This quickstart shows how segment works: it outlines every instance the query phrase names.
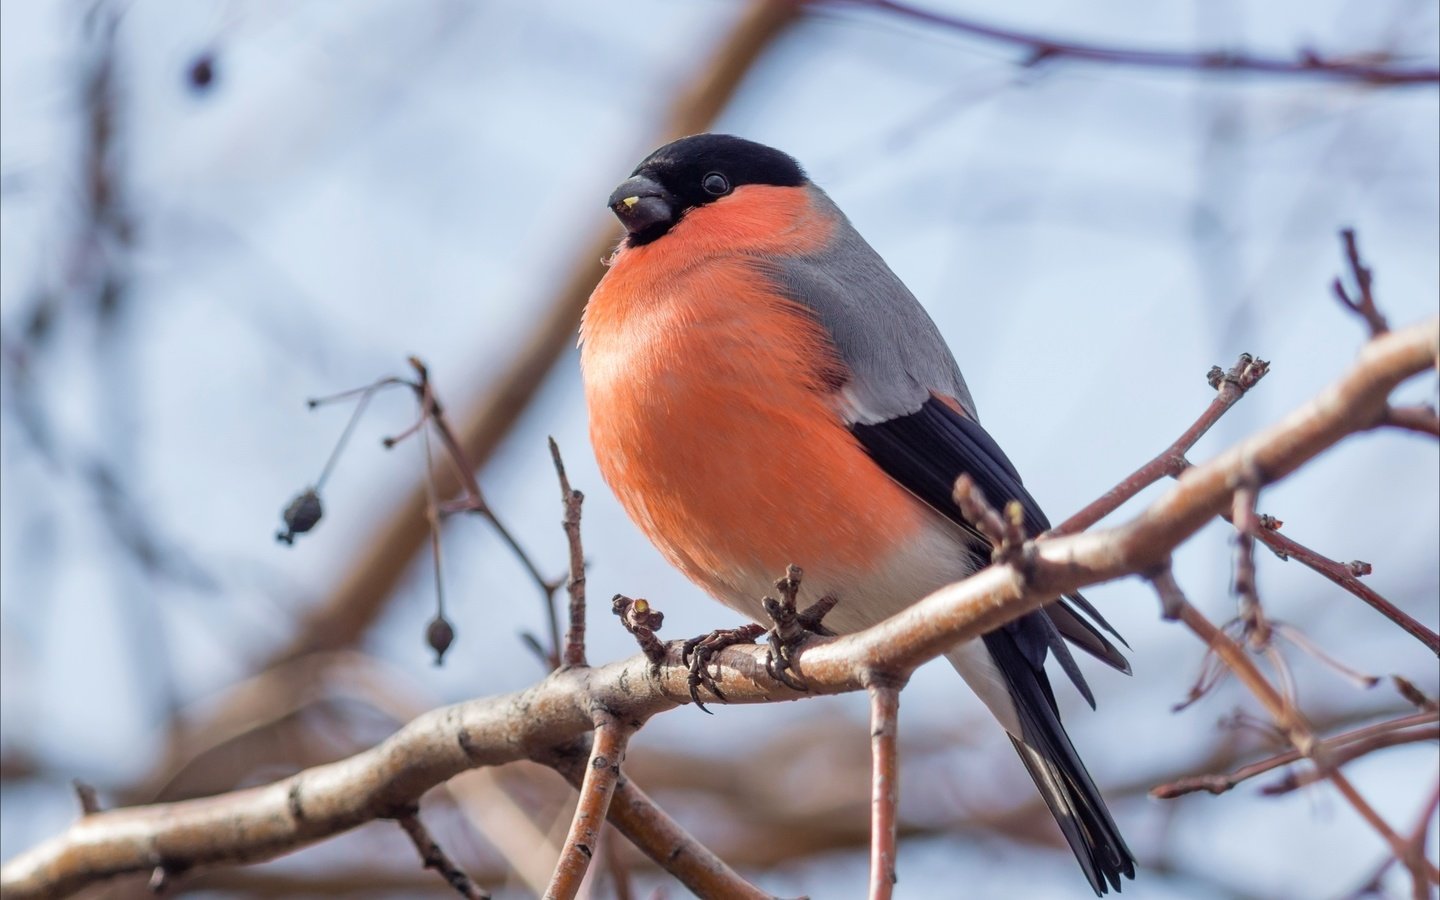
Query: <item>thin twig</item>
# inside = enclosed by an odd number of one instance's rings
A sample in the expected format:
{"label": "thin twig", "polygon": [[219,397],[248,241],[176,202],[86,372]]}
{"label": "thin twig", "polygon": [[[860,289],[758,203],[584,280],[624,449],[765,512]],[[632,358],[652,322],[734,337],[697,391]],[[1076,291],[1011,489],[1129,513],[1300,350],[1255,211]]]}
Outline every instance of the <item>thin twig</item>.
{"label": "thin twig", "polygon": [[[1329,765],[1337,767],[1379,750],[1407,744],[1440,740],[1440,727],[1430,727],[1408,731],[1389,731],[1380,733],[1365,739],[1349,743],[1342,748],[1327,751]],[[1315,767],[1307,770],[1287,772],[1281,779],[1261,788],[1261,793],[1267,795],[1278,795],[1290,792],[1324,779],[1329,774]],[[1327,749],[1331,743],[1326,742]]]}
{"label": "thin twig", "polygon": [[1435,712],[1440,711],[1440,702],[1428,696],[1411,682],[1399,675],[1391,675],[1391,680],[1398,693],[1405,699],[1420,710],[1428,712]]}
{"label": "thin twig", "polygon": [[[1247,780],[1301,760],[1303,756],[1299,751],[1291,749],[1235,769],[1227,774],[1209,774],[1186,777],[1150,789],[1150,796],[1159,799],[1173,799],[1192,793],[1203,791],[1216,795],[1227,792]],[[1420,726],[1432,725],[1440,721],[1440,715],[1433,713],[1418,713],[1366,726],[1325,739],[1325,746],[1335,752],[1354,743]]]}
{"label": "thin twig", "polygon": [[617,593],[612,599],[612,612],[620,618],[622,625],[636,640],[641,650],[654,665],[658,666],[665,661],[667,651],[665,644],[655,633],[663,626],[664,614],[655,608],[645,599],[633,599]]}
{"label": "thin twig", "polygon": [[1369,328],[1371,338],[1376,337],[1389,331],[1388,323],[1376,304],[1373,294],[1373,272],[1362,262],[1354,230],[1347,228],[1340,233],[1351,275],[1359,295],[1352,298],[1341,278],[1337,277],[1332,283],[1332,288],[1339,301],[1351,311],[1363,318]]}
{"label": "thin twig", "polygon": [[[627,776],[622,773],[611,800],[609,822],[644,854],[675,877],[696,896],[734,898],[738,900],[774,900],[773,896],[757,888],[740,876],[722,860],[680,826]],[[583,748],[578,752],[558,754],[545,761],[577,789],[583,783],[588,755]]]}
{"label": "thin twig", "polygon": [[1314,762],[1348,802],[1390,846],[1397,856],[1408,858],[1409,852],[1400,837],[1375,811],[1327,757],[1301,713],[1268,681],[1246,654],[1244,650],[1186,601],[1180,600],[1179,620],[1204,641],[1261,703],[1297,750]]}
{"label": "thin twig", "polygon": [[1411,854],[1408,858],[1412,875],[1413,897],[1417,900],[1424,900],[1431,895],[1430,884],[1436,881],[1433,873],[1427,872],[1424,865],[1415,865],[1416,862],[1424,863],[1430,823],[1440,805],[1440,781],[1432,791],[1430,800],[1423,809],[1411,832],[1408,842]]}
{"label": "thin twig", "polygon": [[871,710],[871,751],[872,757],[871,832],[869,900],[890,900],[897,880],[896,867],[898,826],[899,776],[898,749],[898,713],[900,686],[884,679],[874,679],[868,686]]}
{"label": "thin twig", "polygon": [[1097,499],[1048,532],[1047,537],[1083,532],[1113,512],[1145,488],[1165,477],[1177,477],[1191,465],[1185,455],[1217,421],[1269,372],[1269,363],[1245,353],[1228,371],[1214,365],[1206,377],[1217,392],[1207,409],[1167,448]]}
{"label": "thin twig", "polygon": [[[1175,442],[1093,502],[1045,534],[1047,538],[1084,531],[1115,511],[1145,488],[1165,477],[1176,478],[1192,466],[1185,455],[1215,423],[1269,371],[1269,363],[1243,353],[1229,371],[1212,366],[1208,377],[1217,394],[1207,409]],[[1271,517],[1269,526],[1257,529],[1255,537],[1284,559],[1293,558],[1323,575],[1376,609],[1440,655],[1440,636],[1403,611],[1361,581],[1351,566],[1329,558],[1292,540],[1278,531],[1278,522]],[[1224,516],[1229,521],[1233,517],[1228,511]]]}
{"label": "thin twig", "polygon": [[82,811],[82,815],[91,815],[102,811],[95,788],[87,783],[79,779],[73,779],[72,786]]}
{"label": "thin twig", "polygon": [[966,521],[973,525],[992,546],[997,548],[1005,544],[1009,536],[1007,524],[998,511],[989,501],[969,473],[960,475],[953,486],[952,497]]}
{"label": "thin twig", "polygon": [[489,900],[490,894],[478,886],[463,869],[453,862],[419,819],[417,810],[412,809],[394,818],[415,846],[425,868],[435,869],[456,892],[470,900]]}
{"label": "thin twig", "polygon": [[[555,603],[556,583],[544,577],[531,556],[521,545],[486,500],[475,473],[479,470],[467,459],[463,445],[457,438],[436,395],[426,365],[416,357],[410,357],[409,362],[418,374],[418,381],[414,386],[422,410],[420,425],[428,419],[444,447],[451,472],[463,491],[461,498],[440,505],[446,513],[469,512],[479,515],[488,522],[522,565],[540,593],[544,612],[550,625],[551,643],[546,658],[552,669],[559,664],[559,631]],[[399,437],[388,439],[387,444],[393,444]],[[433,484],[427,490],[434,491]]]}
{"label": "thin twig", "polygon": [[[388,378],[360,390],[359,398],[341,434],[313,486],[317,492],[323,488],[349,441],[370,400],[376,391],[397,382],[397,380]],[[321,404],[335,398],[311,399],[308,404],[312,409]]]}
{"label": "thin twig", "polygon": [[1239,602],[1239,618],[1246,643],[1254,651],[1264,650],[1271,645],[1271,631],[1259,599],[1256,578],[1254,551],[1255,538],[1260,526],[1256,510],[1260,477],[1259,472],[1248,466],[1235,490],[1232,509],[1232,521],[1236,530],[1233,588]]}
{"label": "thin twig", "polygon": [[435,654],[435,666],[442,665],[444,655],[454,640],[454,628],[446,617],[444,586],[443,543],[438,500],[434,487],[434,469],[430,438],[430,429],[422,422],[421,433],[428,503],[427,513],[430,523],[430,541],[432,552],[432,563],[435,581],[436,614],[427,627],[427,640]]}
{"label": "thin twig", "polygon": [[1384,419],[1384,425],[1440,438],[1440,416],[1434,407],[1426,404],[1416,404],[1403,406],[1392,406],[1387,409]]}
{"label": "thin twig", "polygon": [[[1431,798],[1424,807],[1413,828],[1409,840],[1416,852],[1423,855],[1430,822],[1440,804],[1440,783],[1437,784]],[[1358,900],[1363,897],[1383,895],[1381,882],[1387,872],[1398,860],[1397,856],[1390,854],[1382,861],[1371,875],[1361,886],[1345,895],[1346,900]],[[1429,900],[1433,896],[1423,868],[1412,871],[1412,900]]]}
{"label": "thin twig", "polygon": [[1345,776],[1339,772],[1331,770],[1327,775],[1337,789],[1375,830],[1382,835],[1400,860],[1415,873],[1417,879],[1426,879],[1433,883],[1440,883],[1440,869],[1409,844],[1399,837],[1362,797]]}
{"label": "thin twig", "polygon": [[1283,559],[1293,559],[1322,575],[1369,605],[1428,647],[1433,652],[1440,656],[1440,636],[1368,586],[1356,575],[1356,567],[1327,557],[1293,540],[1277,530],[1263,527],[1257,534],[1258,539]]}
{"label": "thin twig", "polygon": [[809,5],[854,5],[872,8],[977,37],[1021,47],[1029,53],[1024,64],[1033,66],[1050,60],[1065,59],[1120,66],[1232,73],[1253,73],[1289,76],[1314,76],[1379,85],[1431,84],[1440,82],[1440,69],[1379,65],[1364,59],[1325,58],[1310,50],[1303,50],[1293,59],[1259,57],[1231,50],[1165,51],[1110,46],[1071,41],[996,26],[976,20],[909,5],[898,0],[810,0]]}
{"label": "thin twig", "polygon": [[626,747],[631,732],[608,717],[597,724],[588,766],[579,791],[579,798],[567,838],[545,896],[546,900],[574,900],[596,850],[600,833],[606,819],[610,803],[618,781]]}
{"label": "thin twig", "polygon": [[569,575],[566,586],[569,597],[569,616],[563,656],[564,665],[568,667],[586,666],[585,638],[586,624],[586,605],[585,601],[586,575],[580,525],[584,494],[572,488],[565,469],[557,442],[551,436],[548,440],[550,452],[560,486],[564,511],[563,526],[569,549]]}

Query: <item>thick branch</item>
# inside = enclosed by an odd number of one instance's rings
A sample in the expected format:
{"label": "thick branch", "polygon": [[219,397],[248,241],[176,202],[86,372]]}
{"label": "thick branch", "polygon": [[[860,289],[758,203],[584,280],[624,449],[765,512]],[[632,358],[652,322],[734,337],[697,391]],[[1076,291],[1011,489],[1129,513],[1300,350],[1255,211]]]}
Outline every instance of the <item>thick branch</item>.
{"label": "thick branch", "polygon": [[[373,819],[410,808],[425,791],[466,769],[543,755],[590,731],[597,707],[632,726],[689,700],[688,673],[674,647],[658,672],[643,655],[598,668],[559,670],[528,690],[503,697],[476,700],[424,714],[377,747],[343,761],[311,769],[271,785],[180,803],[100,812],[83,817],[63,833],[10,860],[0,872],[0,885],[11,898],[58,896],[113,875],[171,865],[186,867],[267,859]],[[1252,467],[1264,484],[1284,477],[1348,435],[1373,427],[1383,417],[1390,392],[1407,377],[1434,367],[1440,352],[1440,319],[1433,319],[1372,340],[1343,378],[1281,421],[1209,462],[1185,472],[1171,490],[1130,522],[1116,528],[1039,542],[1027,562],[1027,578],[1010,565],[996,565],[938,591],[875,627],[836,639],[814,639],[798,659],[809,694],[802,694],[768,676],[763,648],[733,647],[718,656],[729,702],[764,702],[862,689],[865,672],[906,673],[961,641],[983,634],[1064,594],[1104,581],[1163,568],[1172,550],[1229,505],[1238,476]],[[1264,698],[1268,709],[1285,709],[1276,695]]]}

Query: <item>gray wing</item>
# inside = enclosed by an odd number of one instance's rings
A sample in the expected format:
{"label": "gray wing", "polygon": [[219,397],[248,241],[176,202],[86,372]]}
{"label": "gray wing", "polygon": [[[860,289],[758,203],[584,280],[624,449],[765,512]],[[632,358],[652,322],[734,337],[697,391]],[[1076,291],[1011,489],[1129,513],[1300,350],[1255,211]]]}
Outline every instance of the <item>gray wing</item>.
{"label": "gray wing", "polygon": [[810,308],[831,335],[852,378],[843,389],[853,423],[871,424],[915,412],[936,392],[956,400],[973,420],[976,416],[975,406],[954,358],[927,312],[824,192],[812,185],[809,189],[816,200],[838,223],[834,239],[824,251],[811,257],[761,258],[760,266],[788,297]]}
{"label": "gray wing", "polygon": [[[811,187],[817,201],[834,214],[838,229],[829,246],[820,254],[806,257],[760,258],[761,267],[787,297],[809,308],[827,330],[848,370],[849,380],[839,389],[847,402],[847,424],[874,461],[898,483],[957,524],[974,539],[981,559],[989,557],[988,543],[965,519],[951,497],[957,477],[969,473],[996,508],[1018,500],[1025,513],[1026,533],[1032,537],[1049,528],[1049,522],[1002,450],[978,423],[973,402],[956,363],[933,322],[917,300],[821,190]],[[1124,655],[1105,638],[1100,629],[1119,637],[1081,594],[1068,599],[1101,625],[1098,630],[1061,601],[1008,625],[1034,666],[1042,666],[1048,651],[1053,651],[1067,674],[1093,706],[1091,694],[1061,637],[1119,670],[1129,671]],[[949,398],[959,403],[963,413],[949,407]]]}

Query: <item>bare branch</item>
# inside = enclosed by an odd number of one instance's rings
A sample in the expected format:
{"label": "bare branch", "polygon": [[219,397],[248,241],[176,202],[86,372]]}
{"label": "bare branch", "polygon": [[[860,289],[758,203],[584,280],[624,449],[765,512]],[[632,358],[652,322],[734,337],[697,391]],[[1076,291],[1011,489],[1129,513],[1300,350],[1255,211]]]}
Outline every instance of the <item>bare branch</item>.
{"label": "bare branch", "polygon": [[1231,518],[1237,532],[1233,587],[1239,601],[1239,618],[1248,646],[1253,650],[1262,650],[1270,646],[1271,638],[1270,626],[1261,606],[1257,590],[1254,553],[1254,543],[1260,524],[1256,511],[1258,497],[1259,471],[1248,466],[1241,476],[1235,490]]}
{"label": "bare branch", "polygon": [[870,875],[868,900],[890,900],[897,880],[896,869],[899,789],[898,736],[898,714],[900,686],[882,679],[870,682],[872,778]]}
{"label": "bare branch", "polygon": [[[1302,760],[1304,754],[1292,749],[1239,768],[1229,774],[1210,774],[1183,778],[1157,786],[1150,791],[1150,795],[1158,799],[1172,799],[1195,792],[1204,791],[1217,795],[1228,791],[1251,778]],[[1440,722],[1440,717],[1432,712],[1414,714],[1359,728],[1327,739],[1323,742],[1332,753],[1338,753],[1355,743],[1368,741],[1417,727]],[[1347,756],[1352,759],[1361,754]]]}
{"label": "bare branch", "polygon": [[[1179,620],[1204,641],[1261,703],[1297,750],[1304,756],[1312,760],[1339,792],[1371,827],[1384,838],[1397,856],[1411,864],[1412,853],[1400,837],[1376,812],[1337,768],[1298,709],[1269,682],[1240,647],[1187,602],[1180,601]],[[1421,860],[1423,865],[1433,868],[1428,862]]]}
{"label": "bare branch", "polygon": [[1388,409],[1383,423],[1388,426],[1436,437],[1440,437],[1440,416],[1434,407],[1422,404],[1393,407]]}
{"label": "bare branch", "polygon": [[585,565],[580,527],[581,509],[584,499],[583,493],[571,487],[556,440],[552,437],[548,439],[550,452],[559,482],[564,510],[563,527],[569,550],[569,574],[566,584],[569,600],[569,616],[563,656],[564,665],[574,667],[586,665],[585,640],[586,618],[585,591],[586,582]]}
{"label": "bare branch", "polygon": [[1257,535],[1258,539],[1283,559],[1293,559],[1322,575],[1366,603],[1426,645],[1433,652],[1440,656],[1440,635],[1428,628],[1361,581],[1359,575],[1369,573],[1369,565],[1358,561],[1343,563],[1325,556],[1295,541],[1273,528],[1262,528]]}
{"label": "bare branch", "polygon": [[1353,299],[1338,276],[1332,283],[1333,291],[1342,304],[1365,320],[1373,337],[1386,333],[1389,329],[1388,323],[1376,304],[1373,294],[1373,272],[1362,262],[1354,230],[1346,228],[1340,232],[1352,278],[1359,294]]}
{"label": "bare branch", "polygon": [[97,793],[94,787],[79,779],[74,779],[71,783],[84,816],[100,812],[102,808],[99,802]]}
{"label": "bare branch", "polygon": [[[775,900],[772,896],[747,882],[700,842],[690,835],[622,772],[610,803],[609,822],[656,864],[666,869],[697,896],[735,898],[739,900]],[[544,761],[578,789],[583,781],[588,755],[582,749],[571,752],[557,752]]]}
{"label": "bare branch", "polygon": [[1047,537],[1077,533],[1090,527],[1113,512],[1145,488],[1165,477],[1177,477],[1191,465],[1185,455],[1217,421],[1269,372],[1269,363],[1244,353],[1228,371],[1214,365],[1206,377],[1217,394],[1205,411],[1176,441],[1099,498],[1050,531]]}
{"label": "bare branch", "polygon": [[[470,701],[422,715],[377,747],[336,763],[315,767],[271,785],[178,803],[101,812],[79,819],[67,831],[9,860],[0,871],[0,885],[11,898],[56,896],[119,873],[264,860],[414,804],[423,792],[466,769],[547,755],[593,729],[594,710],[602,709],[629,728],[689,700],[688,672],[676,650],[657,673],[643,655],[598,668],[560,669],[532,688],[509,696]],[[869,672],[882,671],[901,677],[929,659],[1074,590],[1127,575],[1160,571],[1176,547],[1230,505],[1237,477],[1252,468],[1266,484],[1286,476],[1340,440],[1381,420],[1391,391],[1407,377],[1434,367],[1440,354],[1440,317],[1371,340],[1349,371],[1309,403],[1205,465],[1195,467],[1136,518],[1116,528],[1035,543],[1026,578],[1013,565],[993,565],[961,582],[947,586],[870,629],[832,639],[812,638],[798,659],[810,694],[861,690]],[[1257,671],[1243,650],[1178,597],[1169,605],[1244,681],[1300,750],[1326,767],[1305,721]],[[768,675],[764,650],[736,646],[720,654],[729,702],[767,702],[804,696]],[[1404,859],[1414,855],[1334,767],[1327,767],[1329,780]]]}
{"label": "bare branch", "polygon": [[812,6],[845,4],[868,7],[973,36],[1020,47],[1028,52],[1025,64],[1032,66],[1055,60],[1072,60],[1131,67],[1189,70],[1223,73],[1253,73],[1288,76],[1319,77],[1377,85],[1407,85],[1440,83],[1440,69],[1377,64],[1366,59],[1326,58],[1305,49],[1293,59],[1261,57],[1228,50],[1186,51],[1162,51],[1101,45],[1059,39],[997,26],[972,19],[921,8],[896,0],[809,0]]}
{"label": "bare branch", "polygon": [[665,661],[666,654],[665,643],[654,634],[663,625],[664,615],[644,599],[633,599],[617,593],[612,599],[612,612],[619,617],[624,628],[635,637],[642,652],[656,667]]}
{"label": "bare branch", "polygon": [[418,811],[413,808],[395,817],[397,822],[415,846],[425,868],[435,870],[463,897],[473,900],[489,900],[490,894],[482,889],[457,865],[451,860],[418,818]]}
{"label": "bare branch", "polygon": [[546,900],[574,900],[598,846],[599,839],[620,774],[620,770],[631,730],[606,717],[595,728],[589,761],[579,792],[579,799],[561,855],[545,895]]}
{"label": "bare branch", "polygon": [[[1329,764],[1337,767],[1379,750],[1411,743],[1440,741],[1440,726],[1406,731],[1386,731],[1349,743],[1343,748],[1327,753]],[[1262,787],[1261,792],[1267,795],[1276,795],[1290,792],[1324,779],[1329,774],[1317,767],[1302,771],[1289,771],[1280,780]]]}

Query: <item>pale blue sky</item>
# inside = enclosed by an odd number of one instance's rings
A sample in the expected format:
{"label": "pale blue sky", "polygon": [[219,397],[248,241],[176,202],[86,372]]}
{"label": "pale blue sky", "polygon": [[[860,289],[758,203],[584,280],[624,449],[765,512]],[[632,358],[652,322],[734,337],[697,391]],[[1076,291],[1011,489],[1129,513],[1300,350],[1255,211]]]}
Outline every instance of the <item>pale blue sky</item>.
{"label": "pale blue sky", "polygon": [[[75,473],[44,461],[8,409],[0,442],[0,660],[3,742],[103,785],[135,776],[158,750],[156,680],[168,679],[187,703],[223,688],[286,633],[288,619],[332,586],[417,469],[417,446],[383,453],[375,442],[411,419],[402,396],[378,400],[328,487],[326,521],[291,551],[273,545],[278,508],[318,472],[346,411],[306,412],[302,400],[400,371],[407,353],[425,357],[449,406],[460,410],[503,367],[605,212],[603,199],[646,150],[672,94],[741,7],[717,0],[588,4],[558,2],[130,3],[121,30],[123,166],[141,222],[123,341],[105,343],[75,292],[80,3],[0,3],[0,174],[4,180],[0,321],[9,336],[43,290],[63,297],[54,342],[36,364],[45,416],[61,445],[111,461],[159,531],[215,579],[213,591],[150,578],[118,547]],[[1386,312],[1401,324],[1435,312],[1440,291],[1440,106],[1434,86],[1380,90],[1315,79],[1199,75],[1063,63],[1022,71],[1013,50],[837,5],[798,26],[761,60],[717,125],[795,154],[926,305],[957,354],[984,420],[1054,520],[1066,517],[1173,439],[1210,400],[1203,373],[1246,349],[1273,361],[1274,372],[1194,452],[1198,461],[1302,402],[1345,368],[1363,333],[1329,296],[1341,226],[1357,226]],[[1029,3],[977,0],[948,9],[1050,34],[1155,48],[1230,47],[1286,56],[1305,46],[1332,55],[1383,49],[1432,67],[1440,53],[1433,2]],[[1436,626],[1440,495],[1433,442],[1390,434],[1357,437],[1263,498],[1294,537],[1334,556],[1374,563],[1373,587]],[[585,504],[592,596],[646,595],[665,611],[670,638],[732,622],[660,560],[604,488],[588,448],[575,354],[568,353],[482,479],[496,507],[548,568],[565,557],[544,435],[558,438]],[[1139,771],[1183,771],[1219,737],[1213,723],[1244,700],[1234,689],[1172,716],[1201,659],[1198,643],[1161,622],[1144,587],[1126,582],[1088,592],[1135,648],[1133,680],[1093,671],[1099,712],[1064,697],[1068,726],[1101,785]],[[420,566],[367,643],[434,703],[519,688],[538,673],[515,633],[542,628],[524,573],[479,522],[447,528],[448,592],[459,638],[444,669],[432,669],[421,641],[432,577]],[[1180,857],[1260,896],[1323,896],[1359,883],[1383,848],[1337,798],[1319,790],[1272,801],[1246,792],[1184,800],[1172,833]],[[1360,670],[1403,673],[1436,694],[1435,660],[1325,580],[1262,554],[1259,583],[1270,608]],[[1068,855],[1036,855],[962,835],[902,849],[900,898],[949,897],[964,878],[979,896],[1089,896]],[[975,728],[952,762],[957,784],[1010,752],[948,669],[927,667],[907,692],[903,729]],[[759,730],[812,716],[862,716],[862,697],[700,715],[686,708],[659,718],[637,740],[743,749]],[[1411,821],[1434,748],[1410,748],[1354,766],[1357,783],[1393,823]],[[1196,603],[1216,620],[1230,617],[1228,534],[1217,524],[1176,556],[1179,575]],[[8,795],[0,821],[5,858],[67,822],[73,801],[59,786]],[[773,891],[859,897],[860,857],[758,878]],[[1379,704],[1297,657],[1302,699],[1324,709]],[[1115,815],[1142,854],[1161,841],[1157,803],[1127,800]],[[634,646],[599,606],[592,612],[591,659],[630,655]],[[1195,885],[1142,873],[1134,897],[1205,896]],[[215,52],[217,82],[202,95],[186,86],[186,66],[206,50]],[[136,662],[136,633],[166,635]],[[1434,378],[1411,385],[1407,397],[1434,400]]]}

